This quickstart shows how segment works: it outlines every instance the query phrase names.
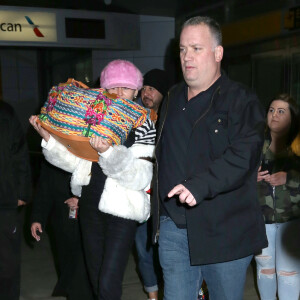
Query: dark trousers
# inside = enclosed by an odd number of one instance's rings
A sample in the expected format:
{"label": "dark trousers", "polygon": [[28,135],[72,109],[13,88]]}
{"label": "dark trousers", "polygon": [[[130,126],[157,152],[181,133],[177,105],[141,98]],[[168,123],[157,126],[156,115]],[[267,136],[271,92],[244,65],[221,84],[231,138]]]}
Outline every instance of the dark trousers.
{"label": "dark trousers", "polygon": [[103,213],[93,207],[88,207],[82,206],[79,213],[85,255],[88,271],[94,292],[98,300],[120,300],[122,293],[122,283],[126,266],[128,261],[129,255],[134,241],[137,224],[137,222],[117,217]]}
{"label": "dark trousers", "polygon": [[20,243],[21,235],[17,209],[10,209],[4,210],[0,210],[0,300],[18,300],[20,293]]}
{"label": "dark trousers", "polygon": [[[88,279],[87,269],[84,258],[82,242],[79,225],[77,219],[69,219],[68,215],[69,213],[69,208],[67,207],[61,207],[60,210],[56,210],[53,215],[51,227],[54,234],[53,240],[57,254],[59,276],[58,281],[54,289],[52,296],[65,296],[69,300],[90,300],[94,299],[92,291],[91,285]],[[64,204],[62,200],[63,206]]]}

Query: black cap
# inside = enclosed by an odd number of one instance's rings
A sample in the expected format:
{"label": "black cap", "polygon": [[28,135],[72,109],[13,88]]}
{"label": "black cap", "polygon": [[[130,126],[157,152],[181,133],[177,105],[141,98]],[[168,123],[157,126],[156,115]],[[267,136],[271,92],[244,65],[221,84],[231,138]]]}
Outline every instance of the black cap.
{"label": "black cap", "polygon": [[149,71],[144,75],[144,80],[143,84],[145,87],[145,85],[153,87],[159,91],[163,96],[165,96],[168,90],[169,86],[168,81],[168,77],[166,71],[159,69],[153,69]]}

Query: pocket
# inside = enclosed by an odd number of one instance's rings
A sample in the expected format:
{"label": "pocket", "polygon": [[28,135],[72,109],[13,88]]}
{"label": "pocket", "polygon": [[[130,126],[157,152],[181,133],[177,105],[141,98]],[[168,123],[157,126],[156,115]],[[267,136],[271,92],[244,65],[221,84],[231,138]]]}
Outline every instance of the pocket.
{"label": "pocket", "polygon": [[18,213],[17,209],[13,209],[15,210],[7,211],[3,211],[0,215],[1,221],[0,225],[5,233],[6,236],[11,240],[19,239],[18,238],[19,234],[19,230]]}
{"label": "pocket", "polygon": [[217,112],[212,120],[209,125],[209,137],[211,145],[212,155],[213,153],[214,158],[217,158],[221,156],[229,145],[228,132],[228,116],[227,112]]}

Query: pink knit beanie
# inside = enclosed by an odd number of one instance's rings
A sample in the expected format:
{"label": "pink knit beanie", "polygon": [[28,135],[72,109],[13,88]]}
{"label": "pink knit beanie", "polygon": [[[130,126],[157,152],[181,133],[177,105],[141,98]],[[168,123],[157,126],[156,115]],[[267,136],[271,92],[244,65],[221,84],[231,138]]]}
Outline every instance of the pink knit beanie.
{"label": "pink knit beanie", "polygon": [[140,89],[143,85],[143,78],[142,74],[134,64],[128,61],[124,60],[113,60],[102,70],[100,78],[100,84],[101,88],[108,89],[118,87],[126,87],[132,89]]}

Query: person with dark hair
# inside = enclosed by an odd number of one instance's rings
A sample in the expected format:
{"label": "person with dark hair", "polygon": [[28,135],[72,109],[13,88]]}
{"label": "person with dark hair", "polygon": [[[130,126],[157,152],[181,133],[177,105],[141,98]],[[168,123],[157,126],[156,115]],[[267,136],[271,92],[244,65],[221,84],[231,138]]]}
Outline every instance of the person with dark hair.
{"label": "person with dark hair", "polygon": [[[138,226],[136,234],[135,241],[138,257],[138,265],[144,285],[144,288],[148,295],[149,300],[158,300],[158,285],[161,278],[161,269],[159,263],[157,245],[152,245],[151,240],[151,233],[152,221],[151,217],[148,221]],[[154,116],[155,124],[158,117],[159,108],[163,100],[167,93],[169,87],[167,74],[164,70],[158,69],[152,69],[144,75],[143,86],[141,90],[141,101],[144,107],[152,110],[156,116]]]}
{"label": "person with dark hair", "polygon": [[[36,115],[30,118],[30,122],[43,138],[42,144],[44,148],[43,153],[49,162],[72,173],[71,184],[72,193],[77,196],[81,196],[79,203],[79,214],[85,255],[88,271],[95,296],[100,300],[120,300],[122,293],[122,283],[125,270],[135,236],[137,224],[148,219],[150,212],[150,205],[145,190],[151,183],[153,165],[151,160],[153,156],[155,137],[155,128],[153,122],[148,118],[147,110],[143,110],[142,124],[128,133],[124,144],[111,146],[105,139],[98,136],[90,137],[90,144],[99,154],[99,162],[93,162],[77,157],[71,153],[38,124]],[[143,79],[141,72],[133,63],[125,60],[113,60],[101,72],[100,81],[101,87],[111,94],[115,94],[119,97],[132,101],[142,87]],[[141,112],[141,107],[132,102],[132,109],[136,108]],[[116,120],[122,122],[122,118],[117,115]],[[133,113],[124,109],[122,113]]]}
{"label": "person with dark hair", "polygon": [[24,134],[20,123],[13,108],[6,103],[0,100],[0,195],[0,300],[18,300],[20,293],[20,267],[21,229],[18,212],[18,208],[24,205],[30,200],[31,180],[31,176],[28,151]]}
{"label": "person with dark hair", "polygon": [[264,217],[268,241],[268,247],[264,248],[261,253],[255,257],[257,265],[257,281],[260,294],[262,300],[276,299],[276,292],[280,300],[298,300],[300,293],[300,258],[299,254],[300,244],[300,237],[299,233],[300,225],[300,158],[291,149],[291,145],[295,138],[299,132],[298,109],[292,97],[287,94],[279,94],[269,103],[267,113],[267,126],[266,137],[263,149],[263,153],[262,162],[257,175],[259,198],[263,215]]}
{"label": "person with dark hair", "polygon": [[254,255],[267,245],[264,223],[258,200],[256,186],[257,175],[263,143],[265,122],[263,110],[255,93],[240,84],[229,79],[221,70],[221,62],[223,57],[222,36],[219,24],[211,18],[198,16],[184,22],[180,36],[180,59],[184,81],[171,88],[161,107],[157,135],[155,175],[153,181],[153,240],[158,241],[160,263],[163,270],[165,300],[196,300],[203,280],[206,282],[210,298],[216,300],[242,300],[247,269]]}
{"label": "person with dark hair", "polygon": [[157,114],[159,109],[159,108],[163,99],[167,93],[169,87],[168,78],[166,71],[159,69],[153,69],[149,71],[144,75],[144,83],[141,92],[141,99],[144,106],[149,109],[153,109]]}
{"label": "person with dark hair", "polygon": [[84,260],[82,240],[77,216],[70,217],[69,213],[70,209],[68,203],[74,200],[70,188],[70,184],[71,174],[50,164],[44,160],[41,164],[41,171],[39,179],[36,186],[36,191],[33,200],[31,219],[31,234],[36,241],[40,241],[42,234],[49,224],[53,233],[53,237],[54,247],[57,259],[58,273],[58,280],[52,294],[54,296],[65,296],[69,300],[90,300],[94,299]]}

